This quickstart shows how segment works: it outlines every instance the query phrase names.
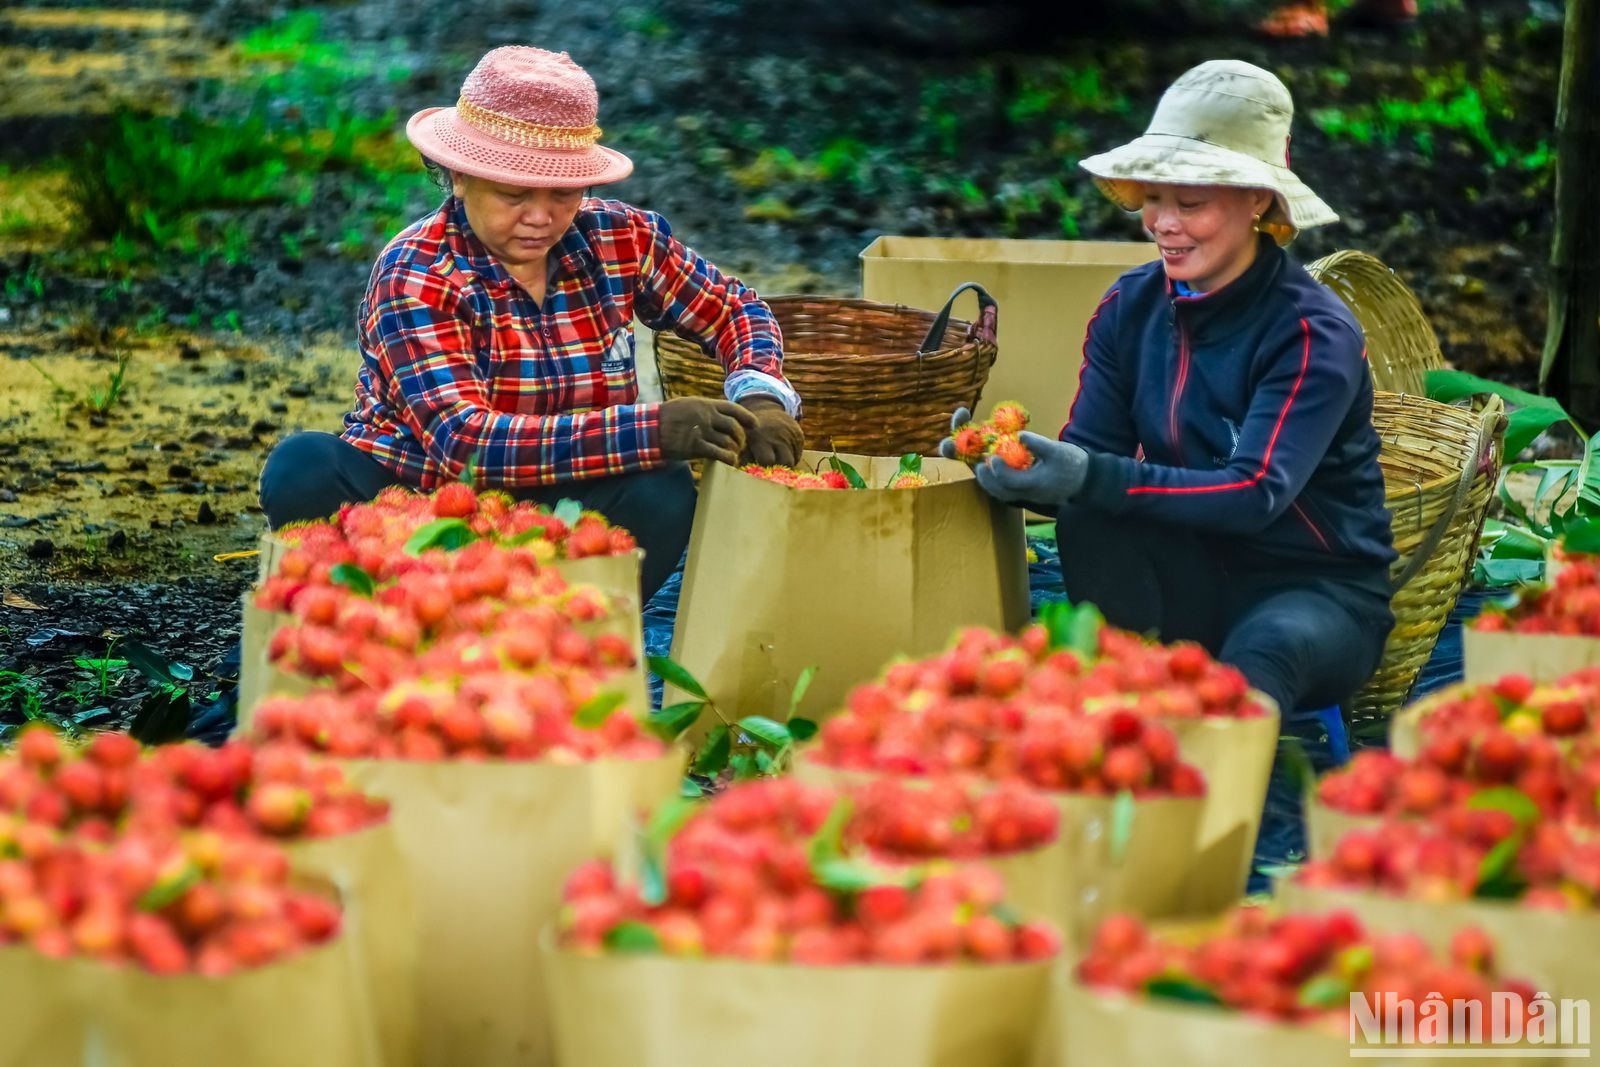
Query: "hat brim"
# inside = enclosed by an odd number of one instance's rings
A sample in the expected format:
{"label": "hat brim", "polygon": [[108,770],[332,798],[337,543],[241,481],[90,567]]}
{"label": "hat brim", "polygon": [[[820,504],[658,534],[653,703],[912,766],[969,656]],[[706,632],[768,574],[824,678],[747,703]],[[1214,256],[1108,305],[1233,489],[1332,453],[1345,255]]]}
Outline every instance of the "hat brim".
{"label": "hat brim", "polygon": [[541,188],[582,188],[621,181],[633,171],[632,161],[621,153],[599,145],[573,150],[534,148],[513,144],[488,135],[462,121],[455,107],[435,107],[415,113],[406,125],[407,139],[426,157],[450,170],[512,185]]}
{"label": "hat brim", "polygon": [[1337,222],[1339,216],[1287,167],[1283,167],[1194,138],[1168,134],[1146,134],[1125,145],[1079,162],[1095,179],[1097,185],[1107,197],[1126,210],[1137,210],[1143,204],[1143,183],[1224,186],[1267,189],[1275,194],[1291,232],[1282,236],[1274,233],[1281,243],[1295,231]]}

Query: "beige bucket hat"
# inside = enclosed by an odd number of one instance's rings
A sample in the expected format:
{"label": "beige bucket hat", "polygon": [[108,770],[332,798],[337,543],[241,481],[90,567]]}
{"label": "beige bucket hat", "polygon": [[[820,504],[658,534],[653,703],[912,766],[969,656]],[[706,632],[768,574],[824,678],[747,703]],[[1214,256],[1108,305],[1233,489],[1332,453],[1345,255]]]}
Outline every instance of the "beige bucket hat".
{"label": "beige bucket hat", "polygon": [[1285,85],[1269,71],[1239,60],[1212,60],[1186,71],[1164,93],[1145,133],[1128,144],[1081,161],[1103,193],[1127,211],[1137,210],[1143,203],[1142,182],[1194,185],[1219,185],[1267,189],[1275,194],[1275,206],[1267,211],[1259,227],[1286,245],[1299,230],[1335,222],[1339,217],[1289,169],[1289,148],[1293,101]]}

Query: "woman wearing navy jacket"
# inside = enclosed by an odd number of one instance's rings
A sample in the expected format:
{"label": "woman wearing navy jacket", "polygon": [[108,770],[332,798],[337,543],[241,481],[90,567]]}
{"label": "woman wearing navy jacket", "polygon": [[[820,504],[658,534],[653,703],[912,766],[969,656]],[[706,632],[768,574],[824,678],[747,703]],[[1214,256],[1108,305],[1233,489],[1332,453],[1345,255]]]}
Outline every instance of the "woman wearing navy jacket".
{"label": "woman wearing navy jacket", "polygon": [[1389,606],[1389,567],[1395,557],[1372,416],[1372,387],[1361,329],[1345,305],[1280,249],[1297,231],[1338,218],[1288,168],[1291,95],[1272,73],[1239,61],[1211,61],[1184,73],[1164,94],[1146,133],[1129,144],[1082,162],[1106,195],[1141,218],[1160,251],[1159,261],[1128,271],[1106,293],[1088,327],[1078,394],[1059,440],[1024,434],[1035,464],[1020,472],[991,459],[976,472],[983,488],[998,498],[1055,513],[1065,587],[1072,601],[1096,603],[1112,624],[1172,640],[1197,640],[1278,702],[1286,715],[1347,700],[1374,672],[1393,621]]}

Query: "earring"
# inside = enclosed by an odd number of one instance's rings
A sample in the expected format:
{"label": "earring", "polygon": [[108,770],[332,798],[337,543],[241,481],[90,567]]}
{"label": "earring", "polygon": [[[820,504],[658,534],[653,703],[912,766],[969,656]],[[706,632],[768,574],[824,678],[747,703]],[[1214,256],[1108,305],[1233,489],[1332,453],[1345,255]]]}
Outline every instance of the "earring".
{"label": "earring", "polygon": [[1260,232],[1261,228],[1262,213],[1254,213],[1252,229],[1257,232]]}

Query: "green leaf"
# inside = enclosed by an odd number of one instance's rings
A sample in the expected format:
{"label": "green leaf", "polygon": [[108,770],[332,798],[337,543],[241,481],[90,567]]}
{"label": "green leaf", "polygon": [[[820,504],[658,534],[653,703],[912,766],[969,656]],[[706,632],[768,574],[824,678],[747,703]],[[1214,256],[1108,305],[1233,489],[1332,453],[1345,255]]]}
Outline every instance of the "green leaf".
{"label": "green leaf", "polygon": [[703,701],[709,701],[710,697],[700,684],[688,670],[667,656],[648,656],[647,661],[650,670],[659,676],[666,683]]}
{"label": "green leaf", "polygon": [[1037,620],[1046,630],[1050,647],[1054,649],[1069,648],[1071,622],[1074,614],[1072,606],[1067,601],[1046,601],[1039,609]]}
{"label": "green leaf", "polygon": [[713,777],[727,767],[731,750],[731,737],[728,727],[724,724],[718,724],[710,733],[697,757],[693,768],[696,773]]}
{"label": "green leaf", "polygon": [[596,695],[579,707],[574,714],[574,725],[584,729],[596,729],[603,725],[613,713],[626,700],[623,693],[615,691],[605,691]]}
{"label": "green leaf", "polygon": [[1425,392],[1432,399],[1448,403],[1478,394],[1498,395],[1510,405],[1505,441],[1505,452],[1508,457],[1515,457],[1545,429],[1559,421],[1570,421],[1570,417],[1558,401],[1458,370],[1430,370],[1425,375]]}
{"label": "green leaf", "polygon": [[421,526],[408,539],[402,548],[405,553],[414,557],[432,549],[454,551],[478,539],[465,520],[460,518],[439,518]]}
{"label": "green leaf", "polygon": [[790,741],[790,735],[786,726],[769,718],[758,716],[748,716],[738,721],[738,726],[743,732],[769,746],[780,747]]}
{"label": "green leaf", "polygon": [[1481,579],[1485,584],[1501,587],[1507,587],[1539,581],[1543,577],[1545,566],[1543,560],[1515,559],[1492,559],[1480,562]]}
{"label": "green leaf", "polygon": [[1522,845],[1521,834],[1514,834],[1495,845],[1481,862],[1474,892],[1475,897],[1489,899],[1513,899],[1521,894],[1524,887],[1514,868],[1514,864]]}
{"label": "green leaf", "polygon": [[756,750],[755,755],[755,765],[761,775],[772,775],[777,765],[775,759],[765,750]]}
{"label": "green leaf", "polygon": [[686,775],[680,782],[678,797],[685,799],[698,799],[707,796],[706,791],[700,784]]}
{"label": "green leaf", "polygon": [[519,547],[545,538],[548,528],[543,525],[535,525],[523,530],[502,542],[506,547]]}
{"label": "green leaf", "polygon": [[1593,554],[1600,553],[1600,519],[1584,519],[1566,526],[1561,537],[1562,546],[1572,552]]}
{"label": "green leaf", "polygon": [[126,638],[117,646],[130,665],[146,676],[157,681],[180,686],[192,680],[194,671],[191,666],[169,658],[151,648],[138,639]]}
{"label": "green leaf", "polygon": [[682,827],[701,807],[700,802],[679,796],[660,804],[653,810],[644,830],[644,838],[646,847],[658,853],[664,852],[667,845]]}
{"label": "green leaf", "polygon": [[814,871],[820,864],[841,856],[843,852],[843,831],[853,813],[853,802],[847,797],[840,797],[835,803],[825,820],[807,845],[808,859]]}
{"label": "green leaf", "polygon": [[802,743],[814,737],[818,731],[818,724],[812,720],[801,717],[791,717],[787,724],[790,737],[797,743]]}
{"label": "green leaf", "polygon": [[897,474],[921,474],[923,456],[917,453],[906,453],[900,459]]}
{"label": "green leaf", "polygon": [[619,924],[611,929],[605,936],[604,941],[606,948],[619,953],[651,953],[661,951],[661,945],[658,937],[651,927],[643,923],[629,920]]}
{"label": "green leaf", "polygon": [[832,469],[844,474],[850,487],[854,489],[865,489],[869,487],[857,470],[847,462],[841,459],[835,454],[828,458]]}
{"label": "green leaf", "polygon": [[1305,794],[1315,789],[1316,775],[1313,765],[1300,743],[1293,737],[1284,736],[1279,739],[1278,752],[1291,785],[1298,793]]}
{"label": "green leaf", "polygon": [[575,526],[581,517],[583,509],[581,502],[570,498],[564,498],[557,503],[553,509],[553,515],[562,522],[569,527]]}
{"label": "green leaf", "polygon": [[825,860],[813,866],[813,873],[818,886],[837,893],[856,893],[875,886],[905,884],[905,877],[858,861],[837,858]]}
{"label": "green leaf", "polygon": [[746,781],[759,776],[759,768],[752,752],[748,751],[740,751],[730,756],[729,765],[734,781]]}
{"label": "green leaf", "polygon": [[660,857],[647,852],[641,858],[639,891],[642,902],[651,907],[656,907],[665,903],[669,895]]}
{"label": "green leaf", "polygon": [[1537,804],[1525,793],[1512,786],[1498,786],[1477,791],[1468,798],[1467,807],[1477,810],[1496,810],[1503,811],[1513,816],[1520,826],[1530,826],[1541,820],[1541,812]]}
{"label": "green leaf", "polygon": [[647,725],[650,730],[664,740],[670,741],[674,740],[697,721],[706,705],[704,701],[691,701],[672,704],[652,712]]}
{"label": "green leaf", "polygon": [[796,681],[791,694],[789,709],[789,717],[792,722],[798,708],[810,686],[818,670],[818,665],[810,665],[803,669]]}
{"label": "green leaf", "polygon": [[1187,977],[1163,976],[1147,982],[1145,986],[1145,993],[1150,997],[1196,1004],[1218,1005],[1222,1003],[1219,997],[1207,986],[1195,979]]}
{"label": "green leaf", "polygon": [[1483,537],[1483,541],[1492,543],[1491,558],[1499,560],[1511,559],[1538,560],[1542,562],[1545,556],[1548,542],[1523,527],[1494,520],[1486,520]]}
{"label": "green leaf", "polygon": [[1096,606],[1086,603],[1075,606],[1068,626],[1066,647],[1087,659],[1093,659],[1099,656],[1099,638],[1105,623],[1103,616]]}
{"label": "green leaf", "polygon": [[1337,975],[1323,974],[1314,977],[1304,984],[1298,993],[1297,1001],[1300,1006],[1312,1009],[1332,1008],[1347,1005],[1353,988],[1348,980]]}
{"label": "green leaf", "polygon": [[1114,796],[1111,813],[1111,823],[1109,831],[1109,849],[1111,862],[1114,866],[1122,863],[1132,836],[1136,814],[1136,803],[1131,791],[1121,790]]}
{"label": "green leaf", "polygon": [[198,866],[192,863],[186,863],[181,872],[175,877],[159,881],[144,893],[138,900],[138,909],[148,912],[160,911],[179,900],[201,877],[201,872]]}
{"label": "green leaf", "polygon": [[370,599],[375,591],[375,583],[371,575],[359,566],[349,563],[340,563],[330,569],[329,578],[332,583],[347,588],[356,594]]}

